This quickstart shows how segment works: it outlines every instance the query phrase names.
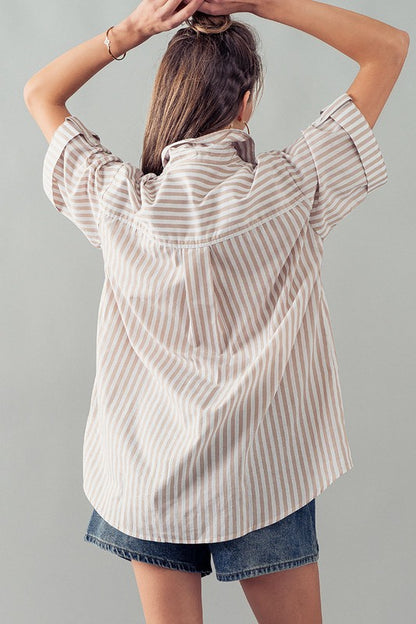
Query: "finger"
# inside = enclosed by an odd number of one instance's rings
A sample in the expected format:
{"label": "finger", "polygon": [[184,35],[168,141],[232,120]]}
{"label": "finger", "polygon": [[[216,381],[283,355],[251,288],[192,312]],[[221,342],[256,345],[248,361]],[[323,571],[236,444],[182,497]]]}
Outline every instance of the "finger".
{"label": "finger", "polygon": [[200,5],[198,10],[199,10],[204,13],[212,15],[222,15],[226,13],[224,9],[219,3],[214,0],[203,0],[202,4]]}
{"label": "finger", "polygon": [[175,22],[175,26],[180,24],[192,15],[195,11],[199,9],[204,0],[190,0],[186,6],[179,10],[174,14]]}
{"label": "finger", "polygon": [[186,6],[181,9],[177,10],[179,5],[183,4],[183,0],[167,0],[161,8],[161,12],[162,18],[170,22],[172,28],[179,24],[186,19],[196,11],[203,0],[190,0]]}
{"label": "finger", "polygon": [[214,5],[210,2],[206,0],[203,0],[203,1],[198,10],[202,12],[207,14],[214,15],[216,14],[217,10]]}

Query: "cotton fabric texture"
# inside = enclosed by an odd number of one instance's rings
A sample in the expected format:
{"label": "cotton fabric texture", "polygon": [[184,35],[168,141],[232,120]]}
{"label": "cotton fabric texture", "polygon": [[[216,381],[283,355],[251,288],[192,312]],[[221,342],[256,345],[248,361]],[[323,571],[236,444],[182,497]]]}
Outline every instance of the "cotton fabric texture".
{"label": "cotton fabric texture", "polygon": [[43,183],[45,192],[57,210],[73,222],[103,255],[104,280],[98,312],[96,370],[83,445],[83,488],[91,504],[108,523],[128,535],[149,540],[182,543],[205,543],[232,539],[278,521],[308,503],[353,466],[346,430],[333,333],[321,276],[324,242],[331,230],[372,191],[387,181],[386,165],[371,127],[347,93],[342,93],[289,146],[255,155],[254,139],[242,129],[226,129],[169,144],[162,152],[163,171],[158,177],[116,157],[76,116],[69,115],[54,133],[44,158]]}

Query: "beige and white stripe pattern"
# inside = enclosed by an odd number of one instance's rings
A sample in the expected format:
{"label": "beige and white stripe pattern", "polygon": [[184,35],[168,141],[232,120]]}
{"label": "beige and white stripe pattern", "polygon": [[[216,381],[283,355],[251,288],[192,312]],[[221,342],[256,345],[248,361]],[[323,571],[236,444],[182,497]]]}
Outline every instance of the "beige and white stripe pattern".
{"label": "beige and white stripe pattern", "polygon": [[323,242],[331,229],[373,190],[387,181],[386,166],[372,130],[348,94],[343,93],[287,148],[256,154],[252,137],[242,130],[228,129],[166,145],[162,153],[163,173],[143,175],[141,169],[113,155],[79,119],[69,115],[56,131],[44,159],[43,182],[47,196],[103,254],[105,277],[98,315],[96,372],[84,440],[84,490],[87,498],[108,523],[127,534],[144,539],[181,543],[202,543],[228,540],[275,522],[309,502],[353,466],[347,437],[332,329],[321,277]]}

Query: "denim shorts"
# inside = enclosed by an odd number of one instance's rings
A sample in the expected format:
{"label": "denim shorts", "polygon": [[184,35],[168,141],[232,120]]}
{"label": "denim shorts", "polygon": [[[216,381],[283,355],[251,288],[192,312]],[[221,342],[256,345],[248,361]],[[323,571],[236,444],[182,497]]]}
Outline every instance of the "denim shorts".
{"label": "denim shorts", "polygon": [[309,503],[275,523],[252,531],[242,536],[221,542],[207,543],[176,543],[152,541],[130,536],[113,527],[104,520],[94,508],[87,529],[84,540],[127,560],[136,560],[154,564],[165,568],[200,573],[202,578],[212,572],[211,554],[214,562],[216,576],[219,581],[233,581],[296,567],[318,561],[319,547],[316,534],[315,517],[315,498]]}

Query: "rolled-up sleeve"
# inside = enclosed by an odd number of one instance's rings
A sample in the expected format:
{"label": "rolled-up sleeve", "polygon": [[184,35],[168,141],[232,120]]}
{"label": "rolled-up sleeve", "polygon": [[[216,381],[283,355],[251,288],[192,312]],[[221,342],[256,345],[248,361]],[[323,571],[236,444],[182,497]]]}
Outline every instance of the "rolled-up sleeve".
{"label": "rolled-up sleeve", "polygon": [[101,247],[99,228],[101,204],[102,198],[118,170],[122,166],[123,161],[102,144],[99,136],[87,128],[77,117],[70,115],[58,126],[49,144],[43,163],[43,188],[48,198],[56,208],[79,228],[94,247]]}
{"label": "rolled-up sleeve", "polygon": [[364,116],[355,104],[349,94],[344,93],[322,111],[319,117],[309,126],[301,132],[301,136],[291,145],[282,150],[282,154],[286,161],[294,181],[310,203],[310,225],[322,239],[326,238],[330,231],[364,199],[368,193],[384,184],[387,180],[387,168],[379,146],[372,129]]}

